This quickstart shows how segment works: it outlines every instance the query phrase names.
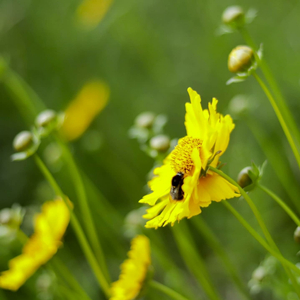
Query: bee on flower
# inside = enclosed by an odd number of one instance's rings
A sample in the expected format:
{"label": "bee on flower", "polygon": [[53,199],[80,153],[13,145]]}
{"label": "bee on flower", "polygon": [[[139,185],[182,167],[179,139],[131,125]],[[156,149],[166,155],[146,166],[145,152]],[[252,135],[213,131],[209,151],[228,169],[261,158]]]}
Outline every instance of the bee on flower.
{"label": "bee on flower", "polygon": [[218,101],[214,98],[212,102],[208,104],[208,109],[202,110],[200,95],[189,87],[188,92],[190,97],[191,103],[186,103],[186,110],[185,123],[187,135],[179,140],[177,145],[164,161],[164,164],[153,171],[155,176],[149,183],[152,193],[143,197],[139,202],[148,204],[153,207],[148,209],[144,218],[150,219],[146,224],[146,228],[157,228],[171,223],[173,226],[175,222],[187,217],[190,218],[201,213],[201,208],[209,206],[213,200],[218,202],[222,200],[240,196],[238,189],[233,185],[219,175],[209,170],[209,166],[218,167],[220,163],[219,158],[225,151],[229,143],[230,133],[235,128],[232,119],[229,115],[224,116],[216,112]]}

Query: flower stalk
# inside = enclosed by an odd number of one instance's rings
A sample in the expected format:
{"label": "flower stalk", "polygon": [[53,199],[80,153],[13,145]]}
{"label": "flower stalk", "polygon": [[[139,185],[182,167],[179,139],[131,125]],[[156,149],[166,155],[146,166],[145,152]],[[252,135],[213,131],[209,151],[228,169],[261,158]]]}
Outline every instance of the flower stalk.
{"label": "flower stalk", "polygon": [[192,218],[191,220],[195,226],[196,228],[206,240],[210,246],[220,258],[222,260],[223,264],[227,270],[228,274],[231,276],[232,280],[236,285],[236,286],[243,295],[245,299],[252,299],[247,288],[240,278],[240,277],[235,267],[230,260],[227,254],[220,243],[220,242],[217,237],[213,232],[206,222],[200,217],[196,217],[198,218]]}
{"label": "flower stalk", "polygon": [[196,247],[185,223],[181,222],[176,228],[171,228],[180,253],[186,264],[188,268],[194,275],[197,279],[203,288],[208,297],[213,300],[219,300],[221,299],[211,281],[210,276],[206,268],[204,261]]}
{"label": "flower stalk", "polygon": [[154,280],[153,280],[149,282],[149,286],[152,288],[161,292],[173,299],[176,300],[188,300],[187,298],[181,295],[170,288]]}
{"label": "flower stalk", "polygon": [[[256,206],[252,200],[244,190],[233,180],[228,176],[221,171],[215,168],[211,167],[209,169],[218,174],[236,186],[239,190],[241,194],[247,202],[255,216],[258,222],[260,227],[262,230],[265,237],[272,249],[274,251],[279,255],[282,257],[282,255],[279,249],[274,241],[265,224]],[[294,275],[289,268],[286,263],[282,263],[283,267],[290,278],[293,285],[299,296],[300,296],[300,288]]]}
{"label": "flower stalk", "polygon": [[57,196],[59,196],[63,199],[70,210],[71,218],[71,223],[80,245],[94,273],[97,279],[99,284],[102,288],[106,296],[109,297],[110,293],[110,289],[109,284],[106,279],[94,255],[86,238],[83,230],[77,218],[71,209],[70,205],[61,189],[50,172],[46,166],[36,153],[34,156],[37,165],[55,192]]}
{"label": "flower stalk", "polygon": [[[298,142],[299,144],[300,142],[300,134],[298,128],[292,115],[279,88],[274,77],[273,76],[271,71],[265,60],[261,60],[260,65],[261,70],[269,85],[274,94],[279,106],[283,113],[283,114],[289,125]],[[247,29],[243,26],[238,29],[245,41],[249,46],[255,50],[257,47],[255,43],[249,33]],[[256,56],[256,51],[255,54]]]}
{"label": "flower stalk", "polygon": [[62,140],[58,134],[54,134],[56,141],[59,145],[62,150],[63,156],[68,166],[69,170],[74,186],[77,195],[81,213],[86,232],[91,244],[95,254],[104,273],[109,283],[110,282],[110,278],[105,261],[104,255],[102,249],[97,233],[89,206],[88,202],[85,187],[81,175],[79,171],[72,155],[68,147]]}
{"label": "flower stalk", "polygon": [[265,84],[257,74],[256,72],[252,72],[254,73],[252,74],[259,84],[265,93],[269,100],[276,114],[279,121],[288,141],[293,152],[299,167],[300,169],[300,155],[297,148],[296,144],[292,135],[282,114],[275,100],[269,90]]}
{"label": "flower stalk", "polygon": [[258,187],[267,194],[280,205],[285,212],[286,212],[295,223],[298,226],[300,226],[300,221],[298,217],[296,215],[288,206],[285,202],[274,193],[270,190],[264,186],[260,184],[257,184]]}

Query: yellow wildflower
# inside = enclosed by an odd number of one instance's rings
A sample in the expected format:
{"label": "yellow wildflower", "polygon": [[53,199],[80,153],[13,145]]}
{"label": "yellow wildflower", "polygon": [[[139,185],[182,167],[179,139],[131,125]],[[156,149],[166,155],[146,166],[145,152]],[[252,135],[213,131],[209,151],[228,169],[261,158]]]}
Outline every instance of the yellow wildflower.
{"label": "yellow wildflower", "polygon": [[94,119],[103,109],[106,105],[108,101],[110,91],[108,85],[101,81],[92,81],[85,84],[75,99],[69,105],[65,112],[65,118],[64,122],[62,126],[62,131],[67,140],[73,140],[79,138],[86,130]]}
{"label": "yellow wildflower", "polygon": [[131,249],[128,253],[129,258],[122,263],[121,267],[121,273],[118,281],[114,282],[111,287],[111,296],[110,300],[130,300],[134,299],[138,296],[142,289],[146,278],[149,267],[151,263],[150,252],[150,244],[149,240],[146,236],[140,235],[132,239],[131,245]]}
{"label": "yellow wildflower", "polygon": [[148,204],[153,207],[148,209],[144,218],[151,220],[146,223],[146,228],[156,228],[167,225],[169,222],[173,226],[176,221],[186,217],[190,218],[201,213],[201,207],[206,207],[210,205],[212,201],[219,201],[239,196],[238,189],[220,176],[208,170],[209,165],[216,167],[219,163],[219,158],[225,151],[229,142],[230,134],[234,127],[232,119],[229,115],[224,116],[216,112],[217,104],[218,101],[214,98],[212,102],[208,104],[208,109],[203,110],[201,104],[201,99],[197,92],[189,88],[188,91],[190,97],[191,103],[186,103],[186,109],[185,124],[187,132],[187,136],[179,140],[178,144],[168,157],[164,160],[164,165],[154,170],[155,176],[149,183],[152,193],[143,197],[139,202]]}
{"label": "yellow wildflower", "polygon": [[110,7],[112,3],[112,0],[84,0],[77,10],[77,18],[79,22],[80,23],[85,27],[88,29],[91,29],[95,27],[99,24],[106,14]]}
{"label": "yellow wildflower", "polygon": [[61,244],[61,239],[68,225],[70,218],[69,210],[64,202],[58,199],[59,200],[49,201],[42,206],[42,212],[37,215],[34,222],[34,233],[27,241],[22,250],[22,254],[14,258],[9,261],[9,270],[2,272],[0,276],[0,288],[7,289],[14,291],[18,290],[30,276],[34,274],[38,268],[52,258]]}

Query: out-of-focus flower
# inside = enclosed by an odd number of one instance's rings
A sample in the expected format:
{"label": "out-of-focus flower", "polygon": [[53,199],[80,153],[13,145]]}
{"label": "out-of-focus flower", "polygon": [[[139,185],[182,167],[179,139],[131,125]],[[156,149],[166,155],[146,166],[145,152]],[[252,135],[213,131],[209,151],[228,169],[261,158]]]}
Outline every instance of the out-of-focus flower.
{"label": "out-of-focus flower", "polygon": [[83,26],[88,29],[92,29],[98,25],[104,17],[109,9],[113,1],[111,0],[84,0],[78,8],[77,11],[77,21]]}
{"label": "out-of-focus flower", "polygon": [[86,130],[94,119],[103,109],[106,105],[108,101],[110,92],[108,85],[102,81],[92,81],[85,84],[75,99],[69,105],[65,112],[65,118],[64,122],[62,126],[62,132],[66,139],[70,141],[79,138]]}
{"label": "out-of-focus flower", "polygon": [[23,285],[26,280],[36,272],[38,268],[52,258],[61,244],[61,240],[69,223],[70,217],[70,213],[65,203],[61,199],[46,202],[42,207],[42,212],[36,215],[34,223],[34,233],[27,241],[22,250],[22,254],[14,258],[9,261],[9,270],[2,272],[0,276],[0,288],[16,291]]}
{"label": "out-of-focus flower", "polygon": [[202,110],[200,96],[193,90],[189,87],[188,91],[190,96],[191,102],[186,104],[186,109],[185,124],[187,132],[187,136],[179,140],[178,144],[168,157],[164,160],[164,165],[154,170],[155,177],[148,183],[153,193],[143,197],[139,203],[146,203],[152,206],[144,217],[151,220],[146,223],[146,228],[155,228],[167,225],[169,223],[173,224],[185,217],[190,218],[201,213],[200,207],[206,207],[210,205],[212,201],[219,201],[239,196],[238,189],[216,173],[208,170],[209,166],[215,167],[219,166],[219,158],[225,151],[229,142],[230,134],[234,127],[233,121],[229,115],[223,116],[216,112],[217,100],[213,98],[213,102],[209,104],[209,110]]}
{"label": "out-of-focus flower", "polygon": [[151,263],[150,250],[150,244],[149,240],[146,236],[140,235],[132,239],[131,245],[131,249],[128,253],[129,258],[122,263],[121,267],[121,273],[118,281],[114,282],[111,287],[111,296],[110,300],[127,300],[138,299],[140,294],[144,287],[145,283],[147,279],[148,271]]}

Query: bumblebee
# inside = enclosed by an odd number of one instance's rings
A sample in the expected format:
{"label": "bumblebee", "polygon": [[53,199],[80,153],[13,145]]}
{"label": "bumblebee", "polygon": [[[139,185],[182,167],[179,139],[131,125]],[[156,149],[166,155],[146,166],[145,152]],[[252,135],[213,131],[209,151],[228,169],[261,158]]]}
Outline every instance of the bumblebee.
{"label": "bumblebee", "polygon": [[183,199],[184,197],[184,193],[182,189],[182,186],[184,182],[184,173],[180,172],[179,172],[172,178],[171,185],[170,194],[173,200],[177,200],[178,201]]}

